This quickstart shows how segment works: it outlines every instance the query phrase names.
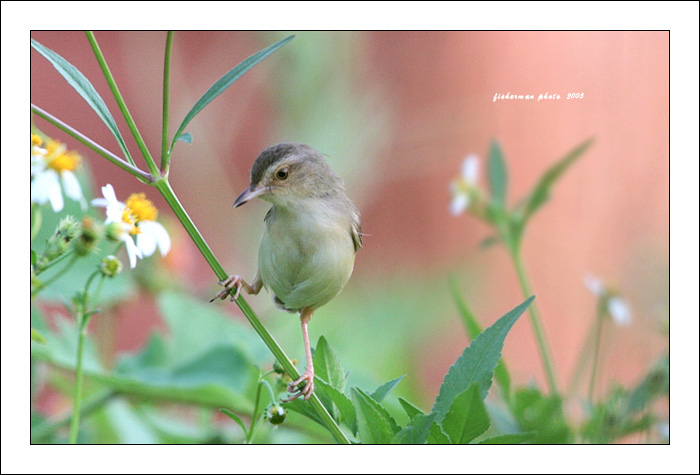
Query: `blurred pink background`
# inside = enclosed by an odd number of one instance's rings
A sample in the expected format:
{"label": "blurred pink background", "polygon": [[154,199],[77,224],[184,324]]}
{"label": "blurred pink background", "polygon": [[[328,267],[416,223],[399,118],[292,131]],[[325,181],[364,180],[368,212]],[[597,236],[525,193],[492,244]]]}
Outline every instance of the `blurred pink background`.
{"label": "blurred pink background", "polygon": [[[380,32],[328,33],[300,32],[294,40],[253,69],[195,118],[188,129],[194,136],[193,144],[177,144],[170,181],[184,206],[228,272],[254,275],[258,241],[265,208],[260,202],[232,211],[233,200],[247,186],[250,167],[262,148],[281,141],[304,141],[315,132],[321,142],[310,144],[331,155],[361,211],[366,238],[352,280],[341,296],[361,310],[364,297],[381,289],[412,294],[437,291],[442,315],[424,314],[419,318],[436,322],[413,346],[417,383],[432,401],[446,372],[467,343],[448,290],[448,275],[454,275],[471,307],[487,326],[524,299],[506,252],[501,246],[480,250],[478,244],[492,233],[486,226],[469,215],[454,217],[449,212],[449,184],[459,173],[463,157],[474,152],[484,160],[491,140],[499,140],[509,167],[508,203],[512,205],[526,194],[546,168],[590,136],[596,142],[556,185],[550,201],[532,220],[525,235],[524,258],[554,356],[560,386],[568,388],[577,358],[594,314],[595,299],[582,282],[588,272],[617,287],[630,304],[634,321],[629,328],[610,328],[604,343],[604,380],[634,383],[668,342],[658,329],[668,320],[669,214],[669,36],[667,32]],[[239,61],[281,38],[281,34],[254,32],[176,32],[174,44],[171,90],[171,133],[205,90]],[[96,32],[97,39],[144,138],[152,150],[159,150],[164,32]],[[32,49],[31,100],[116,153],[119,147],[95,114],[44,58]],[[34,32],[31,37],[63,56],[87,76],[105,100],[125,135],[127,131],[83,33],[76,32]],[[215,291],[215,277],[174,218],[169,222],[176,245],[167,263],[203,300]],[[103,183],[113,183],[120,199],[135,191],[145,191],[165,216],[169,211],[157,193],[37,118],[36,125],[83,153],[95,174],[95,195]],[[504,353],[516,383],[545,382],[528,317],[523,316],[507,338]],[[159,320],[150,296],[143,295],[138,313],[123,309],[113,324],[118,336],[113,351],[138,349]],[[290,71],[319,54],[319,71],[307,70],[320,79],[305,91]],[[494,94],[558,93],[559,101],[493,101]],[[348,106],[339,107],[332,94],[337,80],[347,84]],[[347,119],[350,109],[362,118],[345,131],[331,128]],[[269,296],[248,299],[256,308],[265,309]],[[369,309],[357,322],[382,318]],[[340,137],[331,146],[321,141],[332,133]],[[312,122],[320,113],[330,132]],[[566,93],[584,93],[584,99],[566,100]],[[240,319],[238,308],[228,304],[225,310]],[[479,185],[487,187],[484,161]],[[343,322],[343,331],[352,331],[353,322]],[[309,96],[319,102],[308,106]],[[302,99],[287,98],[297,92]],[[291,102],[297,109],[283,109]]]}

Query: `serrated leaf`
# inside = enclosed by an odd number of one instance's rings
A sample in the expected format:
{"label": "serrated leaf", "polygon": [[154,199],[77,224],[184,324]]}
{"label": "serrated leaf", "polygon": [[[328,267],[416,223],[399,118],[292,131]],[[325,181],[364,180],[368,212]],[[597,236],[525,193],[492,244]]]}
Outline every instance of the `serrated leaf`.
{"label": "serrated leaf", "polygon": [[485,432],[490,427],[490,419],[480,394],[479,382],[474,382],[465,390],[455,397],[448,411],[441,424],[444,431],[454,444],[467,444],[477,437]]}
{"label": "serrated leaf", "polygon": [[369,396],[357,388],[352,388],[352,397],[355,405],[358,427],[358,432],[360,439],[363,443],[382,444],[387,444],[391,442],[395,434],[399,432],[400,428],[393,419],[383,407]]}
{"label": "serrated leaf", "polygon": [[170,148],[171,153],[177,139],[183,134],[184,130],[194,117],[205,107],[254,66],[273,52],[290,41],[294,36],[292,35],[260,51],[249,57],[229,71],[208,89],[200,99],[199,99],[188,113],[174,135],[173,141]]}
{"label": "serrated leaf", "polygon": [[417,414],[423,414],[425,413],[412,404],[404,399],[399,397],[399,402],[410,419],[414,418]]}
{"label": "serrated leaf", "polygon": [[553,185],[563,174],[592,144],[594,139],[590,138],[574,149],[554,164],[544,173],[528,196],[517,206],[522,215],[521,223],[522,228],[529,219],[549,198],[550,190]]}
{"label": "serrated leaf", "polygon": [[400,377],[392,380],[378,387],[371,395],[374,400],[378,402],[382,402],[387,395],[398,385],[405,376],[405,375]]}
{"label": "serrated leaf", "polygon": [[[356,421],[356,416],[355,409],[351,400],[343,393],[328,384],[316,375],[315,379],[315,383],[322,401],[327,400],[333,403],[338,410],[340,417],[340,421],[344,422],[348,427],[353,428]],[[335,411],[331,411],[329,407],[329,411],[332,415]]]}
{"label": "serrated leaf", "polygon": [[324,336],[321,336],[316,346],[313,358],[315,373],[327,383],[342,392],[345,386],[345,373],[339,360],[334,352],[333,352]]}
{"label": "serrated leaf", "polygon": [[51,63],[54,67],[98,115],[112,133],[125,156],[133,163],[123,138],[119,130],[113,117],[109,111],[104,101],[87,78],[76,68],[61,56],[50,49],[31,39],[31,46]]}
{"label": "serrated leaf", "polygon": [[500,435],[492,437],[479,441],[478,444],[482,444],[486,445],[493,444],[502,444],[507,445],[518,444],[522,444],[528,441],[533,438],[534,434],[533,432],[524,432],[526,433],[506,434]]}
{"label": "serrated leaf", "polygon": [[[463,322],[465,329],[470,340],[475,340],[482,331],[481,325],[462,297],[457,285],[456,278],[450,277],[450,289],[454,300]],[[494,376],[506,400],[509,400],[510,394],[511,379],[503,358],[501,358],[498,363],[494,371]]]}
{"label": "serrated leaf", "polygon": [[479,393],[481,400],[485,398],[491,385],[494,370],[500,358],[504,341],[509,330],[534,299],[534,295],[502,317],[490,327],[485,330],[475,339],[450,368],[441,386],[439,393],[433,406],[432,412],[438,414],[438,422],[446,415],[455,397],[475,382],[479,384]]}
{"label": "serrated leaf", "polygon": [[446,435],[442,428],[437,422],[433,421],[431,425],[429,430],[429,434],[426,440],[427,444],[438,444],[442,445],[451,444],[450,438]]}
{"label": "serrated leaf", "polygon": [[407,427],[398,432],[393,438],[392,443],[403,444],[425,444],[430,434],[430,430],[434,421],[435,423],[438,415],[433,413],[428,415],[421,413],[413,417],[407,426]]}
{"label": "serrated leaf", "polygon": [[226,415],[239,425],[242,429],[247,439],[247,430],[243,422],[238,416],[228,409],[220,408],[219,411],[224,414]]}
{"label": "serrated leaf", "polygon": [[182,134],[176,138],[176,141],[181,141],[186,143],[191,144],[193,140],[193,137],[191,133],[187,132]]}
{"label": "serrated leaf", "polygon": [[488,173],[489,183],[493,204],[498,208],[505,208],[508,175],[507,177],[507,169],[499,143],[495,140],[491,142],[489,154],[488,165],[489,175]]}

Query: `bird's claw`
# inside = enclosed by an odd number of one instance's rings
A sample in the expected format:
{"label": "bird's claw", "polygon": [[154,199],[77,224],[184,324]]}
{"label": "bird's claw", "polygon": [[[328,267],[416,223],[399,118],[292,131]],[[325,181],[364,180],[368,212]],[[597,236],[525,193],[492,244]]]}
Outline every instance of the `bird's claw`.
{"label": "bird's claw", "polygon": [[[314,390],[314,382],[313,384],[314,374],[313,369],[309,370],[308,370],[298,379],[288,384],[287,391],[291,394],[288,398],[281,400],[284,402],[289,402],[294,400],[303,395],[304,400],[308,400],[311,396]],[[301,387],[298,386],[303,383],[306,383]]]}
{"label": "bird's claw", "polygon": [[224,289],[217,293],[210,301],[210,303],[217,299],[224,300],[230,293],[233,288],[237,289],[231,297],[231,301],[235,301],[239,297],[241,290],[243,286],[243,280],[241,276],[237,275],[232,275],[224,280],[219,281],[220,285],[224,286]]}

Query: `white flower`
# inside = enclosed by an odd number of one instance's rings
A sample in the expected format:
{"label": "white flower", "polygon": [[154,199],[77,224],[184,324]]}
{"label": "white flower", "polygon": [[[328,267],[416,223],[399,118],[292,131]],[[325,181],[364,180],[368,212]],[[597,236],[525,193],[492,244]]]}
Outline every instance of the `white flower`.
{"label": "white flower", "polygon": [[[157,210],[151,201],[145,198],[144,193],[132,194],[125,203],[118,201],[112,185],[108,184],[102,187],[103,198],[92,199],[92,205],[106,207],[106,224],[116,223],[118,232],[114,238],[125,243],[131,269],[135,267],[138,258],[148,257],[155,253],[156,247],[164,257],[169,252],[171,245],[170,237],[164,227],[154,220],[157,216]],[[137,236],[135,242],[132,236]]]}
{"label": "white flower", "polygon": [[478,176],[478,158],[475,154],[471,154],[463,160],[461,175],[456,181],[451,184],[451,190],[453,197],[450,206],[450,210],[453,215],[458,215],[469,209],[470,199],[470,192],[476,183]]}
{"label": "white flower", "polygon": [[80,163],[80,156],[75,152],[66,152],[66,146],[56,141],[50,141],[45,144],[45,148],[40,147],[41,139],[35,140],[33,134],[31,143],[40,143],[31,147],[31,201],[41,205],[49,201],[54,212],[60,212],[64,208],[63,191],[70,198],[81,203],[84,208],[85,206],[81,188],[77,178],[73,172]]}
{"label": "white flower", "polygon": [[628,303],[604,284],[600,279],[589,274],[584,277],[584,284],[597,298],[603,302],[605,310],[612,318],[615,323],[620,326],[627,326],[631,324],[632,315]]}

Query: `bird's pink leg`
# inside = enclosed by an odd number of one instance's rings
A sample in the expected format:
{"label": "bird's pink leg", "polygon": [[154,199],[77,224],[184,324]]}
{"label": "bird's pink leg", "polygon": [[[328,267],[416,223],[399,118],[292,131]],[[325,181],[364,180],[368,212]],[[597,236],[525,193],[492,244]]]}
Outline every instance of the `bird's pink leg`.
{"label": "bird's pink leg", "polygon": [[219,281],[219,284],[224,286],[224,289],[216,294],[210,301],[210,303],[217,299],[223,300],[229,295],[231,290],[234,288],[236,289],[235,293],[231,296],[231,301],[235,301],[240,294],[241,288],[245,289],[248,294],[253,295],[257,295],[260,291],[263,285],[262,281],[256,273],[252,286],[244,281],[242,277],[238,275],[232,275],[223,281]]}
{"label": "bird's pink leg", "polygon": [[[309,399],[314,390],[314,371],[313,362],[308,334],[308,323],[313,315],[314,310],[307,308],[301,309],[300,317],[307,361],[307,369],[296,381],[290,382],[286,390],[290,393],[294,393],[288,398],[283,400],[283,402],[289,402],[303,395],[305,400]],[[303,382],[307,383],[301,388],[297,387]]]}

